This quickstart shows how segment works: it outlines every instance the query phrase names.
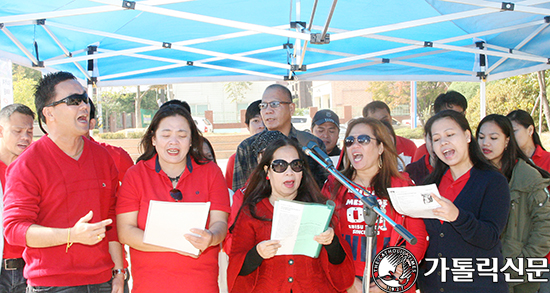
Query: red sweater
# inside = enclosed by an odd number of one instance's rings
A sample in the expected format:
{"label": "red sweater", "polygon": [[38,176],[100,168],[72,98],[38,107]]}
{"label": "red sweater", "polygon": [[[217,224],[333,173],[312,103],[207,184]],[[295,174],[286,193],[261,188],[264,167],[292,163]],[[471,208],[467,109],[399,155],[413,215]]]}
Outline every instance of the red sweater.
{"label": "red sweater", "polygon": [[234,154],[230,156],[227,163],[226,168],[225,178],[227,186],[230,189],[232,189],[233,179],[233,177],[235,162],[236,153],[234,153]]}
{"label": "red sweater", "polygon": [[[22,258],[23,250],[24,252],[25,247],[21,246],[10,245],[6,240],[4,236],[3,239],[4,243],[3,254],[3,259],[18,258]],[[6,178],[5,178],[7,167],[1,160],[0,162],[0,179],[2,187],[2,190],[6,190],[5,189]]]}
{"label": "red sweater", "polygon": [[[335,226],[335,237],[339,237],[340,242],[346,253],[346,258],[340,265],[331,264],[328,259],[328,254],[323,246],[319,258],[313,258],[301,255],[283,255],[263,260],[261,265],[249,275],[243,276],[238,275],[242,267],[247,253],[259,243],[270,238],[272,222],[259,220],[252,217],[248,208],[244,208],[237,220],[233,233],[233,244],[229,255],[228,280],[228,287],[230,292],[244,293],[251,292],[291,292],[295,293],[310,292],[322,293],[327,292],[343,292],[353,284],[354,278],[353,262],[349,248],[340,236],[339,228]],[[273,218],[273,207],[267,197],[256,205],[256,211],[258,215],[269,219]]]}
{"label": "red sweater", "polygon": [[[355,275],[359,276],[363,276],[365,264],[365,238],[364,234],[365,228],[364,219],[362,215],[363,204],[353,193],[348,191],[346,187],[340,186],[335,200],[336,206],[336,213],[339,219],[342,236],[348,242],[352,249],[355,265]],[[378,199],[381,210],[395,222],[402,225],[417,238],[418,242],[414,246],[407,243],[405,247],[414,255],[419,262],[423,257],[428,245],[427,238],[427,234],[423,219],[417,218],[406,217],[396,212],[387,199]],[[401,237],[385,220],[380,219],[377,227],[376,248],[377,253],[390,246],[396,246],[400,241]],[[325,184],[322,191],[329,198],[333,197],[331,192],[335,185],[336,180],[331,174]],[[413,185],[408,179],[400,179],[393,177],[391,187],[400,187]]]}
{"label": "red sweater", "polygon": [[[118,175],[113,161],[105,149],[85,138],[83,151],[78,161],[65,154],[48,136],[44,136],[33,144],[8,167],[6,187],[4,198],[4,218],[5,236],[8,242],[13,245],[26,246],[26,230],[33,224],[56,228],[66,228],[73,227],[77,221],[91,210],[93,214],[91,224],[109,218],[114,219],[115,214],[116,190],[118,186]],[[108,250],[108,241],[117,241],[116,227],[111,226],[107,233],[107,239],[93,246],[74,243],[66,253],[66,244],[51,247],[41,248],[26,247],[23,256],[26,263],[24,274],[31,286],[74,286],[103,283],[111,279],[111,270],[114,265]]]}
{"label": "red sweater", "polygon": [[[205,250],[197,259],[172,252],[147,252],[130,248],[131,270],[133,281],[132,293],[171,292],[219,292],[218,285],[218,258],[219,246],[213,246]],[[129,169],[121,186],[117,204],[117,214],[132,212],[138,211],[137,228],[145,230],[150,200],[176,202],[169,193],[172,188],[172,184],[169,178],[161,169],[155,156],[147,161],[141,161]],[[203,165],[196,164],[188,155],[187,160],[187,166],[176,187],[182,192],[184,202],[211,202],[211,209],[230,213],[228,190],[220,168],[213,162],[209,162]]]}

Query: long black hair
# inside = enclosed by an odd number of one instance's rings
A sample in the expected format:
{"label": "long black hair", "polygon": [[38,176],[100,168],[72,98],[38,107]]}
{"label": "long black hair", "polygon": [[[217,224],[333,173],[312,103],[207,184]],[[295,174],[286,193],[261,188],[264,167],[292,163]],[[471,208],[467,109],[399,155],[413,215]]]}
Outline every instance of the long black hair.
{"label": "long black hair", "polygon": [[516,141],[511,121],[505,116],[497,114],[492,114],[483,118],[479,124],[476,133],[476,139],[478,139],[482,125],[488,122],[492,122],[499,127],[505,136],[509,141],[507,146],[504,150],[500,161],[501,165],[500,172],[510,181],[512,176],[513,170],[517,163],[517,159],[521,159],[539,172],[543,178],[550,178],[550,173],[533,164],[529,158],[522,152]]}
{"label": "long black hair", "polygon": [[[425,129],[427,130],[430,138],[432,138],[432,127],[435,122],[442,119],[447,118],[452,120],[459,125],[462,131],[469,131],[471,135],[472,133],[470,126],[465,116],[462,114],[453,110],[444,110],[432,116],[427,122]],[[496,170],[496,168],[486,159],[481,150],[478,143],[474,141],[470,141],[468,144],[468,148],[469,158],[475,168],[483,170]],[[428,175],[424,182],[426,184],[436,183],[438,186],[442,177],[449,168],[450,167],[446,164],[436,155],[435,165],[433,172]]]}
{"label": "long black hair", "polygon": [[189,112],[181,106],[176,104],[169,104],[161,107],[154,116],[140,143],[140,149],[143,153],[137,160],[137,162],[144,160],[148,160],[154,157],[158,153],[152,143],[152,139],[155,135],[160,123],[164,118],[176,116],[181,116],[188,122],[191,132],[191,146],[189,150],[190,156],[194,159],[197,164],[204,164],[209,161],[204,156],[202,151],[203,143],[203,139],[202,135],[197,128]]}
{"label": "long black hair", "polygon": [[323,203],[327,201],[322,195],[320,190],[308,166],[306,156],[301,149],[296,140],[285,137],[274,142],[266,147],[260,161],[249,177],[249,182],[244,192],[243,208],[248,207],[252,217],[261,220],[269,220],[256,214],[256,205],[265,198],[271,197],[272,189],[270,181],[266,179],[267,172],[265,167],[269,168],[274,158],[274,153],[282,147],[289,146],[293,147],[297,152],[300,160],[302,160],[304,165],[302,177],[295,200],[304,202]]}
{"label": "long black hair", "polygon": [[534,145],[536,146],[540,146],[544,151],[545,149],[542,145],[540,137],[536,130],[535,124],[533,119],[529,113],[523,110],[518,110],[511,111],[506,117],[509,119],[521,125],[525,128],[527,129],[529,126],[533,126],[533,133],[532,137]]}

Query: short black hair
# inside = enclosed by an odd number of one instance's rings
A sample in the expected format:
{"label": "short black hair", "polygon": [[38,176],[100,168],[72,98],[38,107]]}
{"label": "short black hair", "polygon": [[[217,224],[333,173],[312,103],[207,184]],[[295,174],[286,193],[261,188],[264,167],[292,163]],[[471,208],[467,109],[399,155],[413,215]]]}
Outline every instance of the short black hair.
{"label": "short black hair", "polygon": [[0,110],[0,122],[6,121],[16,112],[21,114],[31,116],[34,121],[35,116],[34,112],[27,106],[22,104],[16,103],[14,103],[6,106]]}
{"label": "short black hair", "polygon": [[363,108],[363,117],[367,118],[369,115],[369,113],[372,113],[379,109],[386,110],[391,116],[391,111],[389,107],[385,102],[381,101],[373,101],[369,103]]}
{"label": "short black hair", "polygon": [[253,102],[247,107],[245,117],[245,123],[248,127],[249,125],[251,120],[258,115],[260,115],[260,112],[259,105],[261,102],[261,100],[258,100]]}
{"label": "short black hair", "polygon": [[60,71],[45,75],[40,81],[36,87],[35,94],[35,102],[36,112],[38,116],[38,119],[45,123],[45,118],[42,112],[43,108],[54,99],[55,95],[55,86],[60,83],[64,81],[73,79],[76,80],[76,78],[73,74],[69,72]]}
{"label": "short black hair", "polygon": [[292,94],[288,88],[287,87],[280,84],[272,84],[266,88],[264,92],[268,91],[269,90],[280,90],[288,97],[288,101],[293,103]]}
{"label": "short black hair", "polygon": [[191,113],[191,109],[189,104],[185,101],[180,100],[176,99],[175,99],[168,101],[162,104],[161,107],[168,105],[173,105],[173,104],[181,106],[185,109],[190,113]]}
{"label": "short black hair", "polygon": [[461,93],[451,90],[441,94],[435,99],[434,104],[434,112],[437,114],[443,110],[448,109],[455,105],[460,106],[463,110],[465,112],[467,108],[467,101],[465,97]]}

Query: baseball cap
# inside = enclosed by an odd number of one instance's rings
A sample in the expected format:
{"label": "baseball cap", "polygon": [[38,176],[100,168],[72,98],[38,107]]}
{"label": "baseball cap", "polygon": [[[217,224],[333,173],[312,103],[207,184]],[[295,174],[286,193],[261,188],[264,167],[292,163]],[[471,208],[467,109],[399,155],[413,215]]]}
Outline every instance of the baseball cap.
{"label": "baseball cap", "polygon": [[334,123],[338,128],[339,126],[339,118],[337,114],[331,110],[327,109],[322,109],[324,110],[317,111],[312,120],[312,127],[315,125],[320,125],[326,122],[330,122]]}

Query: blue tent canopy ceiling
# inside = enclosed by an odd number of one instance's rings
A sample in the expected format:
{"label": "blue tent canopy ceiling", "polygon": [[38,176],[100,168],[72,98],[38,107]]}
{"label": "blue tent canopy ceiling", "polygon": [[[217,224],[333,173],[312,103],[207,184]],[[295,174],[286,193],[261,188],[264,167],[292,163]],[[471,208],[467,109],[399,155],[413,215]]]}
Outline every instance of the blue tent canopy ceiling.
{"label": "blue tent canopy ceiling", "polygon": [[[295,79],[300,80],[388,80],[479,81],[481,77],[492,80],[550,68],[550,0],[532,0],[505,3],[496,1],[464,0],[400,0],[384,1],[362,0],[288,0],[151,0],[135,1],[107,0],[9,0],[0,2],[0,57],[27,66],[40,66],[45,70],[67,70],[85,80],[93,77],[98,86],[106,86],[186,82]],[[326,27],[330,39],[329,43],[310,43],[311,38],[319,38]],[[88,60],[95,60],[95,73],[88,72]]]}

